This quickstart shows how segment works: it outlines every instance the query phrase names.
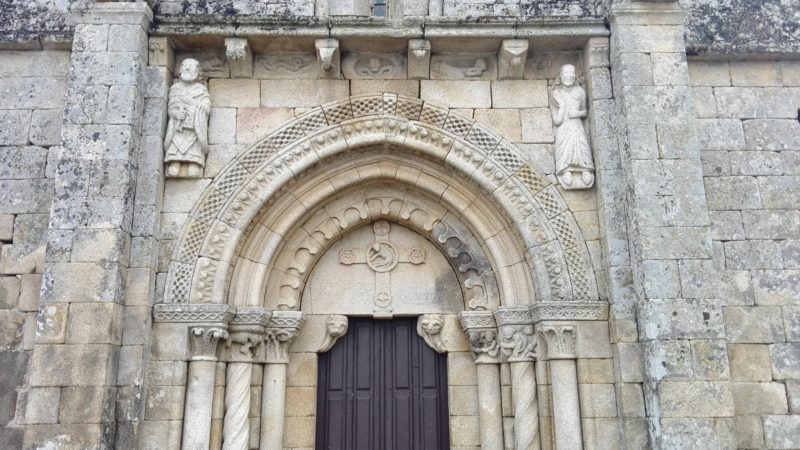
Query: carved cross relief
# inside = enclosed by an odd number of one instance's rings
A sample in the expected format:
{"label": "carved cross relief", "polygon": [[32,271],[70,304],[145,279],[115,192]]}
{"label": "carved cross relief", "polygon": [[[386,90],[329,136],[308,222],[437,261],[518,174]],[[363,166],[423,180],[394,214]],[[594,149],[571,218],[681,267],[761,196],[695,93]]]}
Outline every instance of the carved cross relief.
{"label": "carved cross relief", "polygon": [[342,249],[339,254],[339,262],[344,265],[365,264],[375,273],[375,287],[374,310],[376,317],[388,317],[392,316],[391,272],[399,264],[406,264],[419,265],[426,262],[425,250],[417,247],[407,248],[400,248],[390,241],[391,224],[387,221],[381,220],[373,223],[374,241],[371,246],[363,250],[352,248]]}

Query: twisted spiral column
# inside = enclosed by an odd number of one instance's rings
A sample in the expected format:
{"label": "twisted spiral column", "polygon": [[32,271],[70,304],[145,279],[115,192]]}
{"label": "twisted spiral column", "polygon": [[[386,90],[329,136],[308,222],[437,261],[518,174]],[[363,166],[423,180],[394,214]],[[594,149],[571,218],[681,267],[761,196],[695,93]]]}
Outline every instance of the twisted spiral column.
{"label": "twisted spiral column", "polygon": [[540,450],[540,444],[538,410],[536,398],[536,380],[533,362],[511,362],[510,366],[512,387],[512,393],[514,404],[514,432],[516,444],[516,450]]}
{"label": "twisted spiral column", "polygon": [[233,362],[228,364],[227,371],[227,381],[225,395],[225,412],[223,430],[223,450],[249,450],[249,419],[250,391],[252,371],[252,363]]}

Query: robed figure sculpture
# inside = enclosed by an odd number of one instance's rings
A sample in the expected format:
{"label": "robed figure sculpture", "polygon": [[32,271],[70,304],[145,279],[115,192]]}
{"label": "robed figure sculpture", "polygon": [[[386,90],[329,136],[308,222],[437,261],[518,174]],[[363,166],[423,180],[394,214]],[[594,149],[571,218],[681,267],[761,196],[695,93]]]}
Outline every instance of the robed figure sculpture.
{"label": "robed figure sculpture", "polygon": [[554,151],[556,175],[563,189],[587,189],[593,185],[594,177],[594,167],[591,149],[583,123],[583,118],[587,117],[587,99],[586,92],[578,82],[574,65],[564,65],[554,83],[550,97],[550,104],[555,136]]}
{"label": "robed figure sculpture", "polygon": [[200,80],[200,65],[198,61],[188,57],[181,64],[179,78],[172,86],[169,93],[168,113],[169,119],[164,146],[165,150],[166,176],[176,178],[202,178],[206,155],[208,151],[208,121],[211,105],[208,89]]}

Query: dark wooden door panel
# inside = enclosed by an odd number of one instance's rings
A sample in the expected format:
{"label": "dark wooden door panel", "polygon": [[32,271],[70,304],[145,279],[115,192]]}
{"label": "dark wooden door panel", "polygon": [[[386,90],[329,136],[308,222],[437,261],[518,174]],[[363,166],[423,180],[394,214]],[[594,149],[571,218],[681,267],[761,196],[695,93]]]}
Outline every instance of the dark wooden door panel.
{"label": "dark wooden door panel", "polygon": [[327,353],[319,356],[316,450],[449,450],[449,423],[447,393],[446,358],[430,349],[416,333],[416,318],[406,318],[387,321],[352,318],[350,322],[350,331]]}

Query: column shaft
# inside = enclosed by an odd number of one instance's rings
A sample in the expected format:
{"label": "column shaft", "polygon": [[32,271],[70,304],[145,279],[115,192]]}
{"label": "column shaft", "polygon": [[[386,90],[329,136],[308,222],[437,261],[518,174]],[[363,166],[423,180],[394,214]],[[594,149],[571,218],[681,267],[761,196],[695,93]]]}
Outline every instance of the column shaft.
{"label": "column shaft", "polygon": [[538,409],[536,401],[536,379],[533,362],[510,362],[512,393],[514,408],[514,430],[516,450],[539,450],[540,444],[538,421]]}
{"label": "column shaft", "polygon": [[555,431],[556,450],[582,450],[582,432],[581,427],[576,364],[575,360],[569,359],[551,360],[550,365],[552,385],[553,409],[553,416]]}
{"label": "column shaft", "polygon": [[216,361],[195,360],[189,362],[186,399],[185,403],[183,437],[182,450],[209,450],[213,401]]}
{"label": "column shaft", "polygon": [[223,450],[249,450],[249,430],[250,390],[252,371],[252,364],[244,362],[233,362],[228,364],[225,398],[225,412],[223,430]]}
{"label": "column shaft", "polygon": [[483,450],[503,450],[503,431],[499,364],[478,364],[477,368],[481,448]]}
{"label": "column shaft", "polygon": [[286,364],[265,364],[264,369],[262,392],[261,431],[260,450],[283,450],[283,445],[286,377]]}

